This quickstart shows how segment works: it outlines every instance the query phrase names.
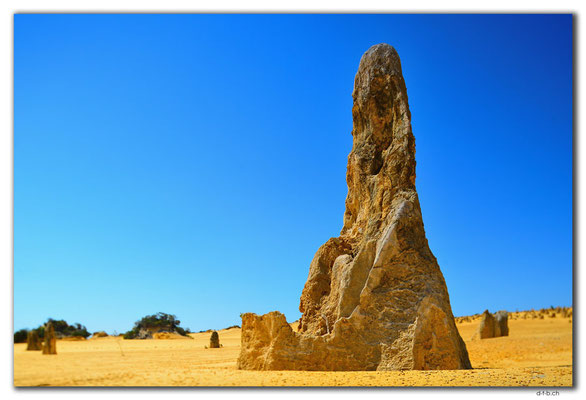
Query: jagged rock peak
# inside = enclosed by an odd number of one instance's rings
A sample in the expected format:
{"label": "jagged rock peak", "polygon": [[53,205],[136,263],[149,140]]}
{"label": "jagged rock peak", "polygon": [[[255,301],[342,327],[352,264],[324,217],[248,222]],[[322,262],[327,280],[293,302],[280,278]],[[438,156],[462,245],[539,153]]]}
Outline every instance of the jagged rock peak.
{"label": "jagged rock peak", "polygon": [[359,241],[365,235],[369,236],[380,231],[378,226],[389,213],[393,197],[402,190],[415,190],[415,141],[412,133],[407,91],[401,71],[401,62],[395,49],[387,44],[380,44],[370,48],[362,57],[355,79],[353,95],[353,147],[348,158],[347,176],[348,192],[342,232],[351,241]]}
{"label": "jagged rock peak", "polygon": [[260,316],[248,313],[242,316],[242,343],[238,367],[243,369],[356,370],[448,369],[471,368],[465,345],[456,328],[444,279],[436,260],[428,246],[415,184],[415,141],[412,133],[406,86],[401,71],[401,64],[397,53],[390,45],[380,44],[369,49],[362,57],[355,80],[353,95],[353,146],[348,158],[347,177],[348,190],[343,228],[339,237],[331,238],[318,249],[311,263],[307,280],[301,295],[299,332],[293,331],[282,314],[274,312]]}

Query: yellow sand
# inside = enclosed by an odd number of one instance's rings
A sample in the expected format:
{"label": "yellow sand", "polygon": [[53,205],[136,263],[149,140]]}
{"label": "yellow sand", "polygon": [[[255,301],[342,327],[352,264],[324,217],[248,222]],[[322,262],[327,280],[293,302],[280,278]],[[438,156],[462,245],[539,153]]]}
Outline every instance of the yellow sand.
{"label": "yellow sand", "polygon": [[469,353],[474,370],[438,371],[340,372],[272,371],[241,371],[235,367],[240,348],[240,328],[218,331],[223,348],[208,350],[210,333],[192,334],[193,339],[157,340],[125,340],[121,338],[107,337],[84,341],[57,341],[57,355],[42,355],[40,351],[26,351],[26,344],[14,344],[14,386],[21,386],[550,386],[572,386],[572,325],[567,318],[550,318],[543,319],[515,319],[509,321],[510,336],[483,340],[471,340],[480,319],[457,324]]}

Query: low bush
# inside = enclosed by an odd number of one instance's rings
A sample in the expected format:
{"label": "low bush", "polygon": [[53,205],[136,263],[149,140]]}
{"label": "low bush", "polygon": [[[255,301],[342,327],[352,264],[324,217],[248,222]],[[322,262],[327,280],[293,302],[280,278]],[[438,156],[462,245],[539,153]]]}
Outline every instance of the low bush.
{"label": "low bush", "polygon": [[190,332],[189,327],[185,329],[179,326],[180,322],[175,315],[159,312],[159,313],[143,317],[140,321],[135,322],[134,327],[123,335],[124,339],[133,339],[137,337],[141,329],[151,330],[155,330],[180,333],[179,334],[185,337]]}

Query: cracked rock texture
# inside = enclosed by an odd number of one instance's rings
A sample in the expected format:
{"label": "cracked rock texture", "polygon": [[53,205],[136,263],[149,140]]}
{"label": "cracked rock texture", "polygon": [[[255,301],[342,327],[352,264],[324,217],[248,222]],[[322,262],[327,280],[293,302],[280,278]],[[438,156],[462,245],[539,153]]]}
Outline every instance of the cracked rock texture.
{"label": "cracked rock texture", "polygon": [[251,313],[243,314],[241,348],[238,364],[239,369],[274,370],[357,370],[456,369],[471,368],[466,347],[457,330],[451,308],[446,285],[436,259],[430,250],[426,239],[418,197],[415,187],[415,142],[411,127],[411,118],[399,56],[393,47],[386,44],[372,46],[363,56],[355,79],[353,95],[353,147],[348,157],[347,176],[348,191],[343,228],[339,237],[330,239],[318,249],[310,266],[309,275],[301,296],[300,309],[302,313],[298,332],[293,331],[282,313],[274,312],[261,316]]}

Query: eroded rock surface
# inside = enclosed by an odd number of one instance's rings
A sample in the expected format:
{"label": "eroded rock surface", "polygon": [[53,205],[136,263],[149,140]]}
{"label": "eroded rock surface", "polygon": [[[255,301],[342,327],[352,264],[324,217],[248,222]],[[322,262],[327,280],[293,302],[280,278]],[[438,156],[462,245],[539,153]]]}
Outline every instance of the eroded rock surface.
{"label": "eroded rock surface", "polygon": [[509,335],[508,320],[508,315],[507,311],[499,311],[493,315],[487,310],[485,310],[482,317],[477,333],[474,335],[480,337],[480,339],[491,338]]}
{"label": "eroded rock surface", "polygon": [[33,330],[29,331],[27,335],[27,346],[26,350],[31,351],[42,350],[42,342],[37,330],[33,329]]}
{"label": "eroded rock surface", "polygon": [[507,311],[498,311],[495,315],[495,337],[504,336],[508,336],[509,334],[508,321],[508,315]]}
{"label": "eroded rock surface", "polygon": [[210,348],[220,348],[220,345],[219,336],[217,332],[218,331],[213,331],[210,337]]}
{"label": "eroded rock surface", "polygon": [[495,319],[493,315],[487,310],[485,310],[482,315],[482,318],[479,325],[478,332],[480,339],[490,338],[495,337]]}
{"label": "eroded rock surface", "polygon": [[47,354],[51,355],[53,354],[57,354],[56,345],[56,337],[54,327],[52,323],[48,322],[45,327],[44,336],[44,341],[42,350],[42,354]]}
{"label": "eroded rock surface", "polygon": [[300,310],[303,314],[298,332],[293,331],[282,314],[275,311],[262,316],[248,313],[242,316],[242,346],[238,364],[240,369],[285,370],[365,370],[450,369],[471,368],[465,345],[456,328],[444,279],[437,262],[428,245],[415,184],[415,143],[411,128],[411,117],[399,57],[394,48],[385,43],[370,48],[363,56],[355,80],[353,95],[353,148],[348,158],[347,175],[348,192],[343,228],[339,237],[330,239],[318,249],[310,266],[309,275],[301,296]]}

